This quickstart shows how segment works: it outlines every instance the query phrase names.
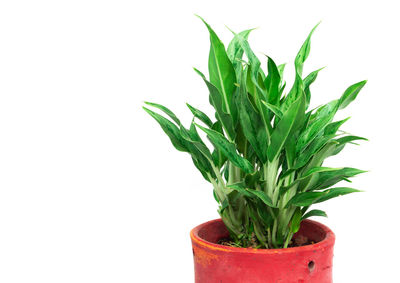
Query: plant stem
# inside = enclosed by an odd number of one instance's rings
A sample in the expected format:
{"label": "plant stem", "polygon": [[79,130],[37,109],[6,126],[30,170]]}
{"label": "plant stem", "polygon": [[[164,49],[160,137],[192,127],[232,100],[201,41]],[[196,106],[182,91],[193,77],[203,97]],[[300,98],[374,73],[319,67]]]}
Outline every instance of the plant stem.
{"label": "plant stem", "polygon": [[285,241],[284,248],[287,248],[290,240],[292,238],[293,234],[291,233],[290,232]]}

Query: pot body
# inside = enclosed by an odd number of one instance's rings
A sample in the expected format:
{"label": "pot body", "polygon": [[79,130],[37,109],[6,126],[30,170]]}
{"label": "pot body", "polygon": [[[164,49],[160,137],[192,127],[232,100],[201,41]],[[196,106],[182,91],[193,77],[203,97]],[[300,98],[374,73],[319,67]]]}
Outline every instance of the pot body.
{"label": "pot body", "polygon": [[335,237],[332,231],[327,227],[317,222],[305,219],[301,224],[300,230],[296,233],[294,237],[302,235],[307,237],[317,243],[312,245],[283,249],[258,249],[230,247],[216,244],[222,238],[228,237],[229,233],[221,219],[210,221],[198,226],[191,231],[191,236],[194,259],[195,283],[332,283],[332,269],[333,249]]}

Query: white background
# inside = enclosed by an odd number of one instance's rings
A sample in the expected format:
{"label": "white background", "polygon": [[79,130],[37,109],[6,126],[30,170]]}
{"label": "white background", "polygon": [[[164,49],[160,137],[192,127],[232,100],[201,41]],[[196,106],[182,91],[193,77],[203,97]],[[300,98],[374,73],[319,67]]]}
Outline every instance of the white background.
{"label": "white background", "polygon": [[0,1],[0,283],[61,282],[193,282],[193,266],[189,235],[190,229],[201,223],[218,217],[211,187],[194,168],[188,155],[176,152],[157,124],[141,108],[143,100],[159,102],[171,108],[188,126],[191,116],[185,101],[211,114],[206,87],[192,69],[193,65],[206,73],[209,44],[208,32],[194,13],[204,16],[226,44],[232,37],[225,24],[236,31],[259,26],[249,37],[256,54],[267,53],[278,63],[288,63],[286,73],[290,85],[293,77],[293,59],[309,31],[318,21],[323,20],[312,38],[311,54],[305,65],[305,73],[327,65],[312,88],[314,106],[338,98],[348,85],[364,79],[370,80],[356,101],[337,118],[352,117],[343,128],[354,134],[368,137],[371,141],[358,146],[348,146],[340,156],[328,161],[327,165],[357,167],[371,172],[354,179],[353,186],[366,191],[333,200],[321,206],[328,212],[329,219],[319,219],[333,229],[337,236],[334,263],[334,282],[398,282],[399,224],[399,112],[400,21],[394,1],[278,1],[173,1]]}

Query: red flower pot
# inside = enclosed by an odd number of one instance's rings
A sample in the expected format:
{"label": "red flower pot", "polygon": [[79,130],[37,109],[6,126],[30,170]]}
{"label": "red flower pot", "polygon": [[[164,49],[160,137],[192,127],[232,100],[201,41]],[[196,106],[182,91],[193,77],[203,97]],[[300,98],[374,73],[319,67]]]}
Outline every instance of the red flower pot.
{"label": "red flower pot", "polygon": [[241,248],[232,247],[216,244],[221,238],[226,238],[229,234],[221,219],[207,222],[196,227],[191,232],[191,236],[194,259],[195,283],[332,283],[332,264],[335,235],[329,228],[317,222],[305,219],[301,224],[300,230],[294,236],[302,235],[315,242],[315,244],[299,247],[283,249],[263,249]]}

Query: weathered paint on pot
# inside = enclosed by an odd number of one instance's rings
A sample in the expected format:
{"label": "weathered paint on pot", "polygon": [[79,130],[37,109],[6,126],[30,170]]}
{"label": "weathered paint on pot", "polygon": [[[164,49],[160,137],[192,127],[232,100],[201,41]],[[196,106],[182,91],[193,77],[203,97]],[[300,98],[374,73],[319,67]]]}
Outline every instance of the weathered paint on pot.
{"label": "weathered paint on pot", "polygon": [[193,250],[196,283],[332,283],[332,264],[335,235],[329,228],[317,222],[309,220],[304,220],[299,231],[295,236],[302,235],[307,237],[317,243],[310,245],[284,249],[258,249],[230,247],[216,244],[221,238],[226,238],[229,234],[222,220],[218,219],[207,222],[196,227],[190,232]]}

